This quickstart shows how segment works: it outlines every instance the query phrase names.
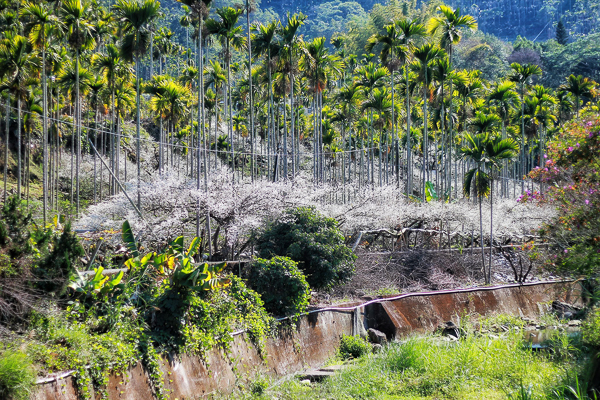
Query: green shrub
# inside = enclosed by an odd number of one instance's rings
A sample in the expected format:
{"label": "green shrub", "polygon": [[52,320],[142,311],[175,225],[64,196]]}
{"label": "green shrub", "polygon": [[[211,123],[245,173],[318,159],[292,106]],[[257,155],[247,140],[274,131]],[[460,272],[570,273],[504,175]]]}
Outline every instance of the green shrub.
{"label": "green shrub", "polygon": [[260,396],[264,394],[268,388],[269,386],[269,382],[267,378],[263,376],[261,376],[256,379],[250,383],[249,388],[251,393],[256,396]]}
{"label": "green shrub", "polygon": [[258,258],[253,262],[248,280],[250,287],[261,295],[266,310],[272,314],[281,316],[286,315],[294,315],[305,311],[309,303],[310,293],[310,288],[303,274],[298,268],[297,263],[289,258],[283,257],[275,257],[269,260]]}
{"label": "green shrub", "polygon": [[0,357],[0,398],[10,400],[22,400],[29,399],[33,387],[35,383],[35,373],[31,363],[25,354],[16,351],[6,350]]}
{"label": "green shrub", "polygon": [[44,283],[39,285],[43,289],[47,291],[54,291],[62,294],[65,292],[70,276],[75,273],[75,265],[80,257],[86,253],[80,243],[76,233],[72,231],[70,223],[66,223],[63,232],[58,236],[52,236],[52,249],[45,258],[40,261],[35,271],[36,275],[40,277]]}
{"label": "green shrub", "polygon": [[592,311],[591,311],[587,318],[582,325],[582,337],[585,342],[597,348],[600,348],[600,308],[596,308]]}
{"label": "green shrub", "polygon": [[286,211],[277,221],[267,227],[257,240],[257,244],[260,257],[268,259],[277,256],[288,257],[299,263],[299,267],[303,271],[310,286],[314,288],[329,288],[336,284],[347,281],[352,275],[354,271],[353,263],[356,257],[351,250],[344,243],[344,236],[338,227],[335,219],[326,217],[322,215],[312,207],[300,207]]}
{"label": "green shrub", "polygon": [[364,355],[369,353],[371,349],[371,345],[364,339],[359,336],[349,336],[343,335],[340,344],[339,353],[342,359],[358,358]]}

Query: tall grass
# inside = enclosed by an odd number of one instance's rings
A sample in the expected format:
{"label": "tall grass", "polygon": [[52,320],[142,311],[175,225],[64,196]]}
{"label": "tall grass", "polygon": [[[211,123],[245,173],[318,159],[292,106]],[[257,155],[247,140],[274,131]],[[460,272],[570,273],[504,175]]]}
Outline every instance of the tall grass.
{"label": "tall grass", "polygon": [[13,400],[24,400],[29,398],[32,393],[35,382],[35,372],[31,363],[27,356],[19,351],[5,350],[0,356],[0,399]]}

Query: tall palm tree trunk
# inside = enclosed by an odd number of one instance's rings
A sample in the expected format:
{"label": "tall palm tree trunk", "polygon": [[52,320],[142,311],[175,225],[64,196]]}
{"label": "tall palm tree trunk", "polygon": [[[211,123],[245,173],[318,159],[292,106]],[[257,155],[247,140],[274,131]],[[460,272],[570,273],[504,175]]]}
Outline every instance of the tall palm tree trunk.
{"label": "tall palm tree trunk", "polygon": [[[482,262],[482,270],[484,274],[485,281],[486,285],[490,283],[487,276],[486,271],[485,261],[484,248],[483,227],[482,218],[482,197],[477,189],[477,181],[475,187],[476,195],[478,200],[479,210],[479,214],[480,236],[481,258]],[[477,174],[480,172],[479,167],[479,162],[478,165]],[[476,174],[476,180],[478,179]]]}
{"label": "tall palm tree trunk", "polygon": [[422,198],[425,203],[426,200],[426,193],[425,188],[427,179],[428,163],[428,118],[427,90],[428,84],[427,75],[428,71],[426,66],[425,76],[424,93],[423,98],[424,102],[423,107],[423,153],[422,178]]}
{"label": "tall palm tree trunk", "polygon": [[287,145],[287,139],[288,133],[287,128],[286,105],[285,94],[283,97],[283,126],[284,124],[283,133],[283,168],[284,180],[287,180],[288,176],[288,159],[287,154],[288,156]]}
{"label": "tall palm tree trunk", "polygon": [[251,181],[254,182],[255,176],[255,156],[254,151],[255,143],[254,116],[253,92],[252,69],[252,56],[251,58],[252,50],[251,43],[250,20],[250,13],[249,0],[246,0],[247,20],[247,28],[248,36],[247,40],[248,46],[248,53],[249,75],[249,86],[250,128],[251,154],[250,164],[251,174]]}
{"label": "tall palm tree trunk", "polygon": [[406,130],[407,140],[406,144],[407,148],[407,178],[406,191],[408,196],[411,196],[413,192],[412,188],[413,182],[412,184],[413,173],[412,168],[411,127],[411,114],[409,86],[409,73],[407,65],[405,68],[406,82],[406,114],[407,132]]}
{"label": "tall palm tree trunk", "polygon": [[233,136],[232,116],[232,112],[231,81],[230,53],[230,44],[228,39],[227,44],[227,88],[226,113],[228,113],[228,130],[230,139],[231,155],[232,179],[232,184],[235,184],[235,158]]}
{"label": "tall palm tree trunk", "polygon": [[5,141],[4,164],[4,185],[3,202],[6,203],[7,195],[7,178],[8,180],[7,172],[9,148],[9,140],[10,134],[9,136],[10,114],[10,93],[8,93],[6,101],[5,130]]}
{"label": "tall palm tree trunk", "polygon": [[21,197],[21,176],[22,162],[22,158],[21,151],[22,153],[21,132],[21,98],[18,94],[17,99],[17,133],[18,155],[17,178],[17,195],[20,200]]}
{"label": "tall palm tree trunk", "polygon": [[[290,67],[290,115],[291,131],[290,129],[291,134],[292,158],[292,177],[295,177],[296,171],[296,158],[295,153],[296,155],[295,140],[295,131],[294,104],[293,100],[294,96],[294,78],[293,73]],[[290,64],[292,64],[292,60],[290,56]]]}
{"label": "tall palm tree trunk", "polygon": [[490,202],[490,230],[489,261],[489,265],[487,281],[489,283],[491,283],[492,259],[493,241],[493,191],[494,186],[493,184],[493,180],[491,181]]}
{"label": "tall palm tree trunk", "polygon": [[521,169],[521,192],[524,193],[525,187],[525,182],[524,178],[526,168],[525,164],[526,164],[525,141],[524,117],[524,85],[522,82],[521,87],[521,126],[522,140],[521,138],[522,146],[522,153],[521,162],[522,160]]}
{"label": "tall palm tree trunk", "polygon": [[76,88],[75,86],[76,94],[76,136],[76,163],[75,167],[76,191],[76,215],[79,215],[80,203],[80,176],[81,148],[81,101],[80,97],[79,76],[79,67],[80,59],[79,48],[76,51]]}
{"label": "tall palm tree trunk", "polygon": [[141,199],[141,164],[140,160],[141,156],[140,145],[141,140],[140,131],[140,125],[141,121],[140,108],[141,107],[140,100],[140,93],[139,82],[140,78],[139,71],[139,57],[136,57],[135,63],[136,75],[136,120],[137,152],[136,156],[137,168],[137,208],[142,216]]}
{"label": "tall palm tree trunk", "polygon": [[48,186],[48,141],[47,137],[48,131],[48,121],[47,92],[46,69],[46,61],[45,42],[42,48],[42,80],[43,102],[43,133],[42,131],[43,139],[43,177],[42,181],[43,189],[43,224],[45,227],[47,220],[47,208]]}

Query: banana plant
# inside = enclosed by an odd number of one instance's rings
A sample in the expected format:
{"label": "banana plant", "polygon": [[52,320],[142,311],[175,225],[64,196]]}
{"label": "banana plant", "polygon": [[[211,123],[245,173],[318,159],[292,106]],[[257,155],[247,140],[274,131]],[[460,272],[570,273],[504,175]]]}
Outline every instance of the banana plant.
{"label": "banana plant", "polygon": [[142,270],[145,275],[148,267],[152,267],[157,274],[169,279],[171,287],[177,287],[186,288],[197,291],[203,291],[230,286],[230,279],[217,276],[226,267],[226,263],[211,265],[207,263],[196,263],[194,259],[200,249],[201,239],[197,237],[193,239],[188,247],[184,247],[184,236],[178,236],[163,253],[151,252],[143,256],[140,255],[139,248],[128,221],[123,222],[122,237],[132,256],[124,264],[131,270]]}
{"label": "banana plant", "polygon": [[68,287],[72,289],[76,296],[81,296],[87,298],[100,296],[102,297],[114,291],[115,289],[124,287],[121,283],[124,273],[122,270],[116,277],[112,278],[103,275],[104,268],[100,266],[99,268],[94,269],[95,273],[91,278],[82,274],[78,270],[76,275],[72,276]]}

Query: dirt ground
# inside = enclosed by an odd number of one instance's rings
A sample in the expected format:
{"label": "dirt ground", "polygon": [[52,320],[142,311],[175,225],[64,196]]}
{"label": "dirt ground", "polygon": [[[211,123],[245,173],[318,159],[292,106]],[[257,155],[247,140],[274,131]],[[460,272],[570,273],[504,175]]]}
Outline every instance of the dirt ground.
{"label": "dirt ground", "polygon": [[[422,291],[473,287],[485,284],[482,268],[481,250],[444,250],[440,251],[420,249],[400,252],[380,251],[370,251],[362,249],[357,252],[358,257],[355,264],[355,273],[351,281],[328,292],[313,293],[312,304],[330,304],[361,299],[361,298]],[[515,274],[506,257],[495,251],[492,258],[492,284],[516,283]],[[538,263],[533,263],[526,278],[527,282],[557,278],[539,267]],[[518,274],[524,275],[529,268],[529,261],[522,256],[522,264],[520,264],[517,254],[513,253],[511,257]],[[486,266],[489,266],[489,249],[484,252]]]}

